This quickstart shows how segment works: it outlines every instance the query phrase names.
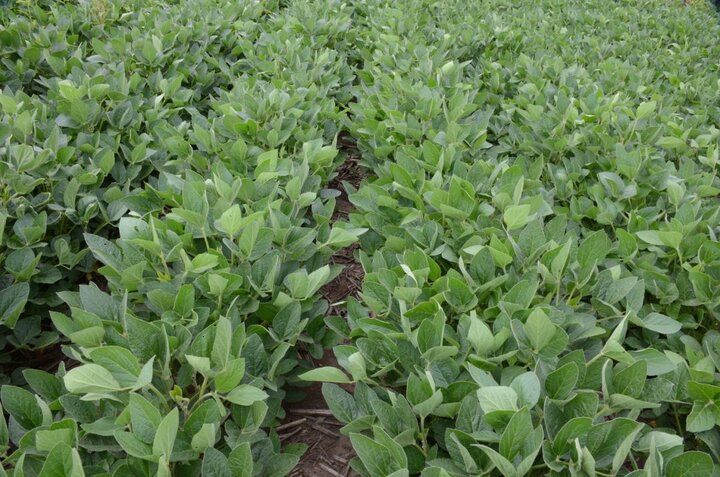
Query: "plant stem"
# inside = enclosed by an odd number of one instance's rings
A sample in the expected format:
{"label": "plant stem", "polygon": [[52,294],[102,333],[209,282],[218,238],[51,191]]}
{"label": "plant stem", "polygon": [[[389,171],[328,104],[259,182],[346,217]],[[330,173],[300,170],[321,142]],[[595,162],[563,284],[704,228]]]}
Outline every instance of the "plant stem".
{"label": "plant stem", "polygon": [[677,405],[674,403],[672,404],[673,414],[677,430],[680,435],[683,435],[683,431],[681,423],[679,417],[677,409]]}
{"label": "plant stem", "polygon": [[158,397],[165,408],[169,410],[170,408],[164,395],[152,384],[148,385],[148,389],[152,392]]}

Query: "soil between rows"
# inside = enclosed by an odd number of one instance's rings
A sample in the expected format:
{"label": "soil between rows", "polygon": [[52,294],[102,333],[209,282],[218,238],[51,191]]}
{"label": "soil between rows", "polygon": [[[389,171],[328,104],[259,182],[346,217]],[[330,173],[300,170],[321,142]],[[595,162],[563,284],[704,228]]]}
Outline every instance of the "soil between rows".
{"label": "soil between rows", "polygon": [[[285,405],[286,418],[277,430],[284,445],[295,443],[305,444],[309,447],[289,477],[346,477],[358,475],[350,467],[350,460],[356,456],[349,438],[340,433],[341,424],[332,415],[328,409],[321,391],[322,387],[321,383],[313,383],[299,390],[305,394],[301,401]],[[357,296],[361,288],[364,272],[361,265],[355,257],[356,245],[338,251],[331,259],[331,263],[344,266],[341,273],[320,291],[329,304],[328,315],[345,316],[346,312],[344,304],[348,297]],[[344,134],[338,141],[338,146],[346,156],[345,162],[338,168],[336,177],[329,183],[329,188],[341,191],[336,200],[336,208],[332,221],[346,220],[353,208],[343,183],[348,183],[357,189],[365,176],[364,170],[359,166],[360,156],[352,138]],[[322,359],[316,361],[309,358],[315,367],[324,366],[339,366],[332,350],[326,350]],[[352,391],[352,386],[346,386],[347,391]]]}

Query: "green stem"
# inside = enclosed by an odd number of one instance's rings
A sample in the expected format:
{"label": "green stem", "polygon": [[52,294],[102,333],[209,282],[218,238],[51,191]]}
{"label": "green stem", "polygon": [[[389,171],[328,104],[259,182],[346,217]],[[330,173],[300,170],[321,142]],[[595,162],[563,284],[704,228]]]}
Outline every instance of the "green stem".
{"label": "green stem", "polygon": [[170,406],[168,405],[167,400],[163,395],[154,385],[150,384],[147,388],[156,395],[162,403],[167,410],[170,410]]}
{"label": "green stem", "polygon": [[674,403],[672,404],[673,414],[677,430],[680,435],[683,435],[683,431],[681,423],[679,417],[677,409],[677,405]]}
{"label": "green stem", "polygon": [[166,262],[166,260],[163,254],[161,252],[161,261],[165,272],[169,279],[172,277],[168,266]]}
{"label": "green stem", "polygon": [[627,138],[623,137],[622,144],[623,142],[623,146],[627,140],[631,140],[636,128],[638,121],[638,119],[636,119],[633,123],[631,130]]}
{"label": "green stem", "polygon": [[429,448],[427,438],[427,434],[425,430],[425,418],[421,416],[420,423],[420,429],[421,435],[422,449],[425,456],[427,456],[429,452]]}
{"label": "green stem", "polygon": [[203,239],[206,247],[206,251],[210,252],[210,247],[206,232],[204,226],[201,230]]}
{"label": "green stem", "polygon": [[629,458],[633,467],[633,470],[638,470],[639,468],[637,462],[632,453],[632,451],[630,451],[628,455],[629,455]]}
{"label": "green stem", "polygon": [[207,377],[203,377],[203,381],[199,390],[198,395],[201,396],[198,400],[198,401],[203,398],[201,397],[204,396],[206,388],[207,388],[208,380],[208,378]]}
{"label": "green stem", "polygon": [[204,394],[200,396],[194,404],[190,407],[190,412],[194,411],[200,403],[201,403],[206,399],[213,396],[213,392],[209,392]]}

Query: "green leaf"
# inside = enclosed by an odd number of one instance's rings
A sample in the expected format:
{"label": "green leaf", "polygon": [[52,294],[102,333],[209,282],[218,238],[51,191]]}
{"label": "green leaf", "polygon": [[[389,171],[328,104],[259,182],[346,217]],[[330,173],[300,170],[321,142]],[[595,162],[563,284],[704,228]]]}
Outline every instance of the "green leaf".
{"label": "green leaf", "polygon": [[693,451],[689,451],[675,457],[668,461],[666,469],[666,477],[704,477],[712,475],[714,471],[714,465],[711,457],[707,454],[703,452]]}
{"label": "green leaf", "polygon": [[644,387],[647,374],[647,361],[639,361],[616,373],[613,377],[612,381],[614,392],[635,398],[639,397]]}
{"label": "green leaf", "polygon": [[146,399],[140,395],[135,393],[130,393],[130,400],[128,408],[131,420],[133,433],[142,441],[150,445],[153,442],[157,429],[162,419],[160,412],[155,406]]}
{"label": "green leaf", "polygon": [[197,372],[205,376],[210,376],[212,373],[212,366],[210,358],[190,355],[185,355],[185,358],[192,368]]}
{"label": "green leaf", "polygon": [[641,423],[638,423],[632,432],[629,433],[619,444],[612,461],[612,471],[615,475],[624,464],[630,451],[635,438],[645,425]]}
{"label": "green leaf", "polygon": [[253,477],[253,470],[254,466],[250,443],[246,442],[241,444],[230,452],[228,459],[228,467],[232,472],[234,477]]}
{"label": "green leaf", "polygon": [[322,386],[322,394],[329,408],[335,417],[342,423],[347,424],[356,418],[359,414],[359,410],[353,397],[340,387],[334,384],[324,383]]}
{"label": "green leaf", "polygon": [[221,369],[225,367],[230,355],[232,335],[232,328],[230,322],[227,318],[221,316],[218,319],[216,326],[215,338],[211,354],[213,364]]}
{"label": "green leaf", "polygon": [[529,222],[531,206],[526,204],[522,205],[510,205],[504,210],[503,219],[509,231],[524,227]]}
{"label": "green leaf", "polygon": [[517,394],[513,388],[505,386],[486,386],[477,390],[477,394],[481,408],[486,414],[491,412],[500,410],[505,411],[516,411],[518,398]]}
{"label": "green leaf", "polygon": [[541,392],[541,385],[537,375],[533,372],[526,372],[516,377],[509,386],[516,391],[520,407],[521,406],[527,406],[530,410],[538,403]]}
{"label": "green leaf", "polygon": [[557,277],[561,276],[566,264],[570,251],[572,244],[572,240],[567,240],[564,244],[558,251],[554,258],[552,260],[550,269],[553,275]]}
{"label": "green leaf", "polygon": [[184,317],[189,317],[194,309],[195,303],[195,294],[193,285],[189,284],[181,286],[177,293],[173,307],[174,311]]}
{"label": "green leaf", "polygon": [[652,331],[663,334],[672,334],[680,331],[682,325],[678,321],[665,315],[655,312],[651,312],[642,319],[643,326]]}
{"label": "green leaf", "polygon": [[295,468],[299,460],[299,456],[287,453],[281,454],[274,454],[264,468],[264,475],[271,477],[285,477]]}
{"label": "green leaf", "polygon": [[388,476],[394,472],[402,469],[402,464],[396,460],[395,456],[389,449],[370,438],[361,434],[353,433],[350,436],[353,447],[371,477],[384,477]]}
{"label": "green leaf", "polygon": [[569,362],[549,374],[548,375],[545,382],[545,389],[548,395],[552,399],[566,399],[575,387],[579,377],[579,373],[578,366],[573,362]]}
{"label": "green leaf", "polygon": [[241,358],[238,358],[229,360],[225,368],[216,375],[214,379],[215,386],[215,390],[220,393],[225,393],[229,392],[237,386],[241,381],[245,374],[245,359]]}
{"label": "green leaf", "polygon": [[206,450],[202,462],[201,477],[234,477],[228,465],[228,458],[221,452],[211,447]]}
{"label": "green leaf", "polygon": [[641,103],[636,110],[635,117],[638,121],[646,118],[650,116],[655,110],[657,105],[656,101],[647,101]]}
{"label": "green leaf", "polygon": [[44,464],[37,477],[83,477],[85,476],[80,458],[76,450],[72,448],[66,443],[60,442],[52,448],[45,460]]}
{"label": "green leaf", "polygon": [[66,388],[72,393],[82,394],[83,393],[101,393],[119,391],[122,387],[108,370],[101,366],[96,364],[90,363],[70,370],[64,377],[64,383]]}
{"label": "green leaf", "polygon": [[642,231],[636,232],[636,235],[645,242],[653,245],[662,246],[667,246],[676,249],[679,247],[683,237],[682,232],[666,231],[648,230],[646,231]]}
{"label": "green leaf", "polygon": [[179,412],[177,408],[173,408],[161,421],[157,429],[152,446],[152,454],[155,456],[164,456],[169,459],[172,453],[179,425]]}
{"label": "green leaf", "polygon": [[345,384],[353,382],[338,368],[327,366],[323,366],[303,373],[298,376],[301,380],[308,381],[315,381],[331,383]]}
{"label": "green leaf", "polygon": [[552,443],[553,452],[559,455],[563,454],[569,450],[572,444],[575,439],[584,435],[592,428],[592,419],[588,417],[577,417],[570,420],[561,427],[554,439]]}
{"label": "green leaf", "polygon": [[56,400],[63,394],[62,384],[59,378],[42,370],[30,369],[25,369],[23,372],[23,376],[26,380],[34,392],[35,392],[49,402]]}
{"label": "green leaf", "polygon": [[692,409],[687,418],[686,427],[688,432],[697,433],[707,431],[715,427],[718,422],[720,422],[720,409],[716,403],[712,401],[699,401],[694,404]]}
{"label": "green leaf", "polygon": [[552,341],[556,331],[556,327],[543,311],[540,309],[535,309],[528,318],[524,326],[525,333],[527,336],[534,351],[539,352]]}
{"label": "green leaf", "polygon": [[366,232],[368,229],[364,228],[356,229],[346,229],[336,226],[331,229],[329,239],[328,237],[327,245],[339,248],[347,247],[358,241],[359,236]]}
{"label": "green leaf", "polygon": [[643,452],[649,451],[651,447],[651,441],[653,441],[656,448],[662,452],[671,449],[682,446],[683,444],[683,440],[682,436],[659,431],[651,431],[644,434],[637,444],[637,449]]}
{"label": "green leaf", "polygon": [[649,348],[641,350],[627,352],[633,359],[638,361],[643,360],[647,362],[647,376],[658,376],[675,370],[676,366],[665,354],[653,348]]}
{"label": "green leaf", "polygon": [[657,141],[656,145],[668,149],[677,149],[685,147],[685,141],[681,138],[670,136],[666,136],[661,138]]}
{"label": "green leaf", "polygon": [[197,452],[205,452],[206,449],[214,446],[217,432],[217,428],[215,424],[205,423],[198,432],[193,435],[191,442],[191,448]]}
{"label": "green leaf", "polygon": [[483,445],[477,445],[490,459],[494,465],[500,472],[504,477],[518,477],[518,473],[513,463],[508,460],[499,453],[493,449],[487,446]]}
{"label": "green leaf", "polygon": [[530,413],[527,407],[523,407],[522,409],[514,414],[508,423],[501,437],[499,447],[499,451],[501,455],[511,462],[520,451],[528,435],[528,429],[532,429],[532,422]]}
{"label": "green leaf", "polygon": [[0,397],[2,401],[3,408],[25,429],[30,430],[36,427],[43,425],[44,416],[41,408],[33,394],[21,388],[9,385],[4,385],[0,390]]}
{"label": "green leaf", "polygon": [[471,313],[469,320],[469,325],[467,339],[472,345],[478,355],[485,356],[495,349],[495,344],[493,335],[488,326],[477,317],[475,313]]}
{"label": "green leaf", "polygon": [[243,406],[249,406],[258,401],[263,401],[268,398],[268,394],[256,387],[245,384],[241,384],[224,397],[226,399],[235,404]]}
{"label": "green leaf", "polygon": [[215,222],[215,226],[221,231],[233,238],[241,230],[242,224],[242,216],[239,204],[235,204],[223,212],[219,219]]}
{"label": "green leaf", "polygon": [[130,432],[119,431],[115,431],[113,435],[115,439],[124,451],[129,455],[140,458],[149,458],[153,453],[151,446],[143,442]]}
{"label": "green leaf", "polygon": [[76,429],[66,428],[60,428],[62,429],[46,430],[38,430],[35,435],[35,447],[42,452],[48,452],[59,443],[62,442],[71,447],[75,445],[75,437]]}
{"label": "green leaf", "polygon": [[23,282],[8,287],[0,291],[0,323],[12,329],[14,327],[28,300],[30,288],[28,282]]}
{"label": "green leaf", "polygon": [[0,454],[6,451],[9,446],[9,432],[6,420],[5,420],[2,406],[0,406],[0,416],[3,416],[0,419]]}
{"label": "green leaf", "polygon": [[102,347],[93,349],[89,354],[94,363],[101,366],[110,372],[120,385],[124,387],[131,387],[136,383],[141,371],[140,365],[135,355],[128,349],[118,346],[104,346]]}

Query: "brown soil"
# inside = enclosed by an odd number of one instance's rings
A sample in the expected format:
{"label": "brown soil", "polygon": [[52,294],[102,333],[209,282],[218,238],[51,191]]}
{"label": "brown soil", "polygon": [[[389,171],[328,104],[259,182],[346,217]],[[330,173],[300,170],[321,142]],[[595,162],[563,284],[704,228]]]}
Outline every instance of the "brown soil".
{"label": "brown soil", "polygon": [[[349,296],[356,297],[361,287],[364,274],[361,264],[355,259],[356,244],[337,252],[331,259],[331,263],[343,265],[343,270],[340,275],[322,289],[321,293],[330,304],[329,315],[345,316],[345,309],[342,303]],[[338,169],[336,177],[330,183],[330,188],[339,190],[341,194],[336,200],[336,210],[333,216],[333,221],[345,220],[352,211],[353,207],[348,198],[348,194],[343,183],[348,183],[357,189],[366,175],[359,165],[360,156],[352,139],[348,136],[342,136],[339,140],[339,145],[346,155],[346,159]]]}
{"label": "brown soil", "polygon": [[332,220],[342,220],[347,218],[348,214],[352,211],[353,207],[348,199],[348,195],[342,183],[347,182],[357,189],[362,181],[366,176],[365,171],[359,167],[360,154],[353,140],[350,136],[344,135],[338,139],[338,147],[343,151],[346,156],[345,161],[341,164],[337,170],[337,175],[330,182],[329,187],[336,190],[340,191],[341,195],[336,200],[336,210]]}
{"label": "brown soil", "polygon": [[339,251],[331,259],[331,263],[335,264],[339,264],[344,267],[341,273],[332,281],[323,287],[320,292],[330,305],[327,315],[334,315],[345,316],[346,312],[344,304],[346,299],[351,296],[357,297],[362,285],[364,275],[364,271],[360,263],[355,259],[354,253],[358,246],[352,246]]}
{"label": "brown soil", "polygon": [[[287,413],[285,421],[277,429],[283,444],[302,443],[307,445],[308,449],[289,477],[335,477],[358,476],[350,468],[349,462],[355,455],[349,438],[339,433],[342,426],[332,415],[328,409],[321,391],[321,383],[314,383],[303,390],[305,397],[301,402],[289,404],[286,408]],[[317,366],[338,366],[332,351],[328,350],[323,358],[314,364]]]}
{"label": "brown soil", "polygon": [[[302,443],[307,445],[308,449],[289,477],[339,477],[358,476],[350,468],[350,460],[355,457],[350,440],[338,432],[342,426],[331,414],[322,395],[320,382],[301,389],[306,394],[302,402],[287,404],[286,409],[287,415],[282,425],[277,429],[283,444]],[[331,282],[322,288],[321,293],[330,305],[328,315],[346,316],[344,302],[350,296],[357,296],[361,286],[364,274],[362,267],[355,258],[356,246],[351,246],[336,253],[331,259],[331,263],[344,265],[343,271]],[[342,136],[339,140],[339,146],[346,155],[346,161],[337,169],[337,175],[330,183],[330,188],[338,190],[342,193],[336,200],[336,210],[332,220],[345,220],[353,209],[343,183],[348,183],[357,188],[365,176],[358,164],[359,155],[354,143],[349,136]],[[331,350],[327,350],[323,358],[313,365],[317,366],[339,366]],[[352,386],[344,386],[348,391],[352,392]]]}

